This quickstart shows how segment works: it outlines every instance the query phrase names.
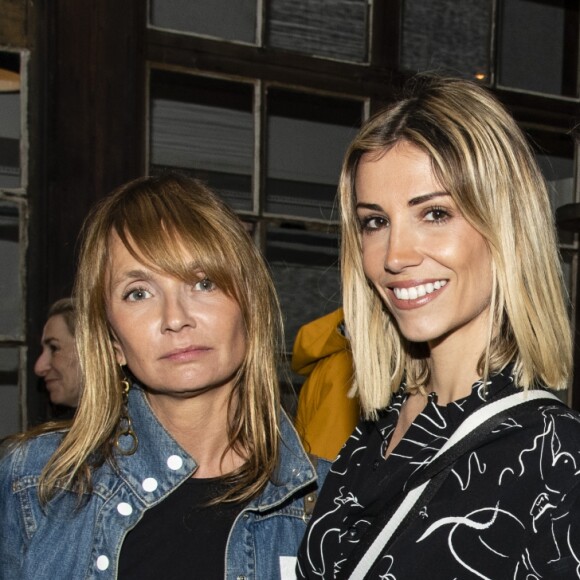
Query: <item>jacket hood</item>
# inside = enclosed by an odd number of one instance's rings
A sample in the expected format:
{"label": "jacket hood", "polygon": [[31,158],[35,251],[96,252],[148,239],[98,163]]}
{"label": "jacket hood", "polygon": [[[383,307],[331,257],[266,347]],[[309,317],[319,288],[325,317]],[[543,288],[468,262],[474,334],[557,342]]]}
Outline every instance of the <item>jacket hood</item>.
{"label": "jacket hood", "polygon": [[292,359],[292,370],[300,375],[307,376],[311,373],[319,360],[349,348],[349,342],[337,327],[344,321],[344,315],[342,307],[324,316],[302,326],[298,332],[294,345]]}

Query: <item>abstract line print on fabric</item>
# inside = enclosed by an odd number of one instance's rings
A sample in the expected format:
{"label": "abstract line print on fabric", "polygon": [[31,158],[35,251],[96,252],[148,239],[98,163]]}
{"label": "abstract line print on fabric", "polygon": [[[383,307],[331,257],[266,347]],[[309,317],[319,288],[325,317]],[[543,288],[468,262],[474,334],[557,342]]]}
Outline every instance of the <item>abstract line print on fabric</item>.
{"label": "abstract line print on fabric", "polygon": [[[548,405],[532,417],[519,421],[509,418],[492,432],[482,445],[457,461],[450,475],[431,503],[422,510],[419,518],[406,529],[382,560],[376,576],[396,580],[414,577],[429,568],[430,577],[498,578],[498,574],[511,578],[580,577],[580,422],[576,413],[559,406]],[[360,423],[333,466],[299,554],[299,578],[335,578],[353,548],[389,500],[393,500],[417,470],[428,463],[465,417],[485,403],[483,383],[474,383],[471,395],[446,407],[438,407],[432,399],[387,460],[381,459],[396,424],[400,408],[406,397],[402,388],[376,424]],[[487,384],[488,398],[503,396],[517,391],[507,369]],[[420,552],[408,549],[412,543],[420,547]]]}

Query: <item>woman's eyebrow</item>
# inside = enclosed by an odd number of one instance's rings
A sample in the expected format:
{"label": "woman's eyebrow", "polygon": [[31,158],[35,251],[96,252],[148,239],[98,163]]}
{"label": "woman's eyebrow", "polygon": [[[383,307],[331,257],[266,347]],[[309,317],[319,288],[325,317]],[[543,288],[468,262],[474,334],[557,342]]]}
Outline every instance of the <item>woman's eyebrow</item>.
{"label": "woman's eyebrow", "polygon": [[367,209],[375,211],[383,211],[383,208],[378,204],[369,203],[357,202],[356,207],[356,209]]}
{"label": "woman's eyebrow", "polygon": [[435,198],[443,196],[449,196],[450,194],[444,191],[435,192],[429,193],[412,198],[408,202],[408,206],[412,207],[430,201]]}
{"label": "woman's eyebrow", "polygon": [[122,273],[118,276],[112,281],[112,287],[115,287],[124,282],[137,279],[147,281],[152,279],[152,275],[150,271],[138,269],[134,269]]}
{"label": "woman's eyebrow", "polygon": [[[408,202],[408,206],[412,207],[429,201],[435,198],[443,196],[449,196],[450,194],[445,191],[438,191],[421,195],[411,198]],[[381,205],[373,203],[357,202],[356,209],[366,209],[374,211],[384,211]]]}

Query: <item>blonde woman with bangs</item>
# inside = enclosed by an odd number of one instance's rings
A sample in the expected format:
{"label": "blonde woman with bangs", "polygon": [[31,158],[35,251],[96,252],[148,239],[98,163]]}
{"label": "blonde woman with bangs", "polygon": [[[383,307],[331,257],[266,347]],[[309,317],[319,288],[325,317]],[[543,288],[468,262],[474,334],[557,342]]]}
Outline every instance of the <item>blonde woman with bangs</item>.
{"label": "blonde woman with bangs", "polygon": [[355,389],[364,416],[331,468],[298,555],[298,578],[481,579],[580,578],[580,418],[552,392],[567,388],[572,362],[572,343],[552,214],[545,184],[524,135],[500,103],[484,88],[466,80],[420,76],[411,82],[404,96],[365,123],[345,155],[339,190],[342,220],[342,268],[345,320],[350,333],[355,369]]}
{"label": "blonde woman with bangs", "polygon": [[73,424],[50,425],[17,439],[0,465],[0,511],[2,515],[0,542],[1,577],[22,579],[85,578],[103,579],[216,578],[294,578],[295,557],[317,490],[328,468],[322,460],[315,469],[280,406],[276,356],[281,344],[281,313],[267,266],[239,220],[217,196],[199,183],[179,175],[141,178],[119,188],[97,205],[85,222],[75,289],[78,346],[85,389]]}

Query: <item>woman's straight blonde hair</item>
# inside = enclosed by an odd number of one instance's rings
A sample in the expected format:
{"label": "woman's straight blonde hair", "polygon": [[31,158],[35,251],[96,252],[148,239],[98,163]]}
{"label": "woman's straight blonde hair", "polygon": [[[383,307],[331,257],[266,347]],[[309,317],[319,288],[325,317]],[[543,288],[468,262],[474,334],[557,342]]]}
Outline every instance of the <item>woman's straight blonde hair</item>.
{"label": "woman's straight blonde hair", "polygon": [[74,337],[76,332],[75,327],[76,320],[75,313],[75,306],[72,298],[66,297],[67,298],[62,298],[53,303],[49,308],[47,316],[47,320],[54,316],[62,316],[71,335]]}
{"label": "woman's straight blonde hair", "polygon": [[355,181],[358,164],[363,156],[379,157],[399,142],[405,141],[421,149],[430,157],[434,174],[442,186],[451,196],[467,220],[487,241],[492,257],[493,281],[491,319],[487,347],[479,360],[478,371],[483,378],[498,372],[511,362],[515,362],[514,372],[516,383],[523,388],[541,384],[553,389],[565,389],[572,365],[572,342],[552,211],[546,186],[528,142],[513,119],[495,97],[478,85],[467,80],[420,76],[412,80],[404,96],[366,122],[345,155],[339,186],[342,227],[341,260],[345,320],[351,339],[355,370],[354,392],[358,392],[364,416],[372,419],[387,404],[405,376],[410,389],[423,389],[429,380],[428,353],[425,345],[409,343],[402,337],[393,318],[364,274],[362,261],[361,228],[357,218]]}
{"label": "woman's straight blonde hair", "polygon": [[264,260],[239,219],[214,193],[198,182],[183,176],[172,174],[164,176],[140,178],[121,187],[97,204],[84,224],[74,293],[77,310],[77,345],[84,378],[84,391],[75,419],[58,449],[48,462],[41,477],[40,497],[46,503],[60,487],[74,488],[80,493],[90,490],[92,470],[102,462],[114,459],[122,405],[121,381],[124,377],[115,357],[113,333],[107,317],[107,300],[110,293],[111,236],[115,232],[133,256],[155,270],[189,282],[197,279],[195,273],[201,271],[239,304],[245,325],[247,348],[245,359],[238,373],[230,401],[231,419],[228,429],[229,448],[237,449],[248,461],[229,478],[233,485],[220,501],[243,501],[255,496],[271,477],[278,460],[279,410],[279,388],[277,374],[277,356],[282,343],[282,319],[274,287]]}

